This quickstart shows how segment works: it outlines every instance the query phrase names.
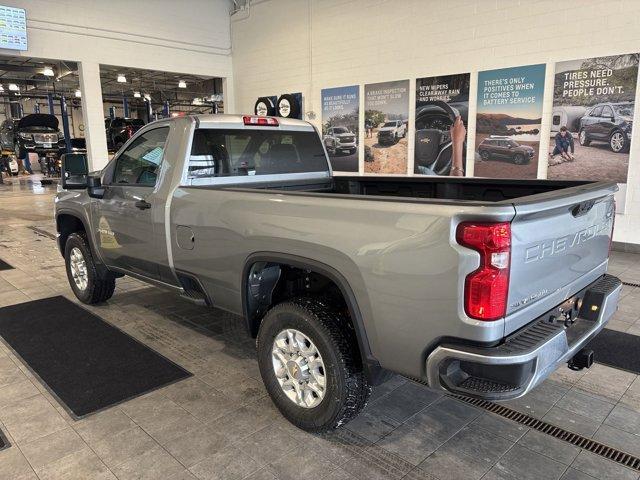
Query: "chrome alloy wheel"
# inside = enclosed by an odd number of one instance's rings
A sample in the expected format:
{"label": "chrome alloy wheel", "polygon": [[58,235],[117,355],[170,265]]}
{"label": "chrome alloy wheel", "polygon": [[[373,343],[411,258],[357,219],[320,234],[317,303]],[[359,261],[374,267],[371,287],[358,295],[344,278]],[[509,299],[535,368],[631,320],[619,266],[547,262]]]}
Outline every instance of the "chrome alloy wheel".
{"label": "chrome alloy wheel", "polygon": [[70,268],[73,280],[79,290],[83,291],[87,288],[88,282],[88,274],[85,259],[80,249],[76,247],[73,247],[70,253]]}
{"label": "chrome alloy wheel", "polygon": [[318,350],[311,340],[303,333],[294,329],[287,329],[280,332],[275,338],[272,348],[272,362],[275,375],[283,391],[292,402],[303,408],[313,408],[320,404],[324,397],[326,390],[326,380],[324,362]]}
{"label": "chrome alloy wheel", "polygon": [[623,134],[619,132],[615,132],[611,137],[610,142],[611,149],[615,152],[619,152],[623,149],[625,141]]}

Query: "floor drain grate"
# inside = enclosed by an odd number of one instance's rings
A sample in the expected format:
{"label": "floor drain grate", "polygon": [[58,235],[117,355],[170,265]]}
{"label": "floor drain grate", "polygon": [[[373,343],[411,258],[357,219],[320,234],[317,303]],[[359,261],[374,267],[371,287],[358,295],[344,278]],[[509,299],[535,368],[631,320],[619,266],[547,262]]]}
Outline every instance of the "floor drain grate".
{"label": "floor drain grate", "polygon": [[483,409],[528,427],[549,435],[600,456],[637,471],[640,471],[640,458],[572,432],[504,406],[491,402],[459,395],[453,395],[453,397],[466,403]]}
{"label": "floor drain grate", "polygon": [[623,280],[622,284],[626,286],[636,287],[640,287],[640,283],[624,282]]}

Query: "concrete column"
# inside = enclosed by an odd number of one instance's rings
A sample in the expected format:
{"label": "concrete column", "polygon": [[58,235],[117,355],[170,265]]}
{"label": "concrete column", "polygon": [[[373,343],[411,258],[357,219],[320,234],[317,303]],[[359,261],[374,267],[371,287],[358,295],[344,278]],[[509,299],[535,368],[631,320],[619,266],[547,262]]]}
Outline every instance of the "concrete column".
{"label": "concrete column", "polygon": [[253,114],[253,111],[247,112],[236,112],[235,103],[234,83],[232,78],[223,78],[222,80],[224,109],[224,114],[231,114],[238,113]]}
{"label": "concrete column", "polygon": [[82,111],[85,128],[84,133],[85,133],[89,167],[90,171],[102,169],[108,163],[108,155],[104,122],[102,92],[100,78],[99,63],[81,61],[79,64],[79,75],[80,87],[82,95]]}

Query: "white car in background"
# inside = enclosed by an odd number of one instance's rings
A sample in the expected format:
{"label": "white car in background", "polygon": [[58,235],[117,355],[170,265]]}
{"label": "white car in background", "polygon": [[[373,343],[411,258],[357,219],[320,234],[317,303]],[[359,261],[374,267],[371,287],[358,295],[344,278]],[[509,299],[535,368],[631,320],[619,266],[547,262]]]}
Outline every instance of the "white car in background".
{"label": "white car in background", "polygon": [[328,153],[333,156],[337,155],[338,153],[355,154],[357,150],[357,135],[345,127],[330,127],[327,131],[323,139],[323,142]]}
{"label": "white car in background", "polygon": [[405,123],[401,120],[392,120],[384,123],[379,129],[377,133],[378,141],[379,144],[394,144],[401,138],[405,138],[407,131],[407,127]]}

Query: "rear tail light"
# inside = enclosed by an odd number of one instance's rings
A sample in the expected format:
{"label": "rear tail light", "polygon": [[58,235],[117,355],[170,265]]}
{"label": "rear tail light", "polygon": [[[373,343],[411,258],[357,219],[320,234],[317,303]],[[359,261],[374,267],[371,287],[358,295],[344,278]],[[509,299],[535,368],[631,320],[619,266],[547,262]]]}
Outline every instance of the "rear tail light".
{"label": "rear tail light", "polygon": [[243,116],[244,125],[255,126],[279,126],[278,120],[272,117],[250,116]]}
{"label": "rear tail light", "polygon": [[497,320],[506,314],[509,280],[511,244],[511,234],[510,223],[486,223],[464,222],[458,226],[456,237],[459,244],[474,250],[480,254],[480,265],[478,269],[468,275],[465,281],[464,299],[466,312],[469,317],[486,321]]}
{"label": "rear tail light", "polygon": [[128,138],[131,138],[133,136],[134,132],[134,128],[131,126],[126,126],[125,129],[127,133]]}

